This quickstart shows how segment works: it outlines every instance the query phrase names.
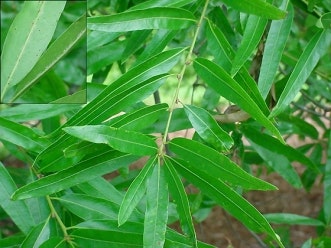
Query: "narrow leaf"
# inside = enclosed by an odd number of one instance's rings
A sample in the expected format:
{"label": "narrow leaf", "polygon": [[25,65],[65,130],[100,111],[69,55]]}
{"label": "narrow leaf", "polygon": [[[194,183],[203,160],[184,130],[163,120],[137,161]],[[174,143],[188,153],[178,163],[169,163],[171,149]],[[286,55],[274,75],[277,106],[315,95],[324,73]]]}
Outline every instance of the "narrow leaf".
{"label": "narrow leaf", "polygon": [[295,97],[302,87],[318,62],[322,55],[326,52],[325,48],[330,46],[331,42],[331,31],[326,29],[317,31],[308,44],[301,55],[289,78],[283,91],[275,107],[271,113],[269,118],[275,117],[286,109],[290,103]]}
{"label": "narrow leaf", "polygon": [[230,183],[230,184],[240,186],[246,189],[273,190],[277,188],[270,184],[259,179],[254,177],[243,170],[237,165],[233,162],[227,157],[213,149],[205,145],[195,141],[183,138],[173,138],[169,143],[169,149],[176,154],[182,159],[189,162],[189,163],[194,170],[208,171],[216,180],[223,181]]}
{"label": "narrow leaf", "polygon": [[26,1],[10,27],[3,48],[1,58],[1,100],[5,101],[5,95],[9,89],[15,85],[31,70],[47,47],[54,33],[59,18],[65,6],[66,1]]}
{"label": "narrow leaf", "polygon": [[245,30],[242,39],[241,43],[236,53],[231,71],[231,75],[233,76],[237,74],[237,73],[240,69],[250,57],[259,43],[264,32],[268,20],[254,15],[250,15],[248,18]]}
{"label": "narrow leaf", "polygon": [[85,126],[70,127],[64,128],[64,131],[76,137],[90,142],[97,143],[102,143],[107,144],[119,151],[133,154],[138,155],[153,155],[157,153],[158,148],[156,144],[153,139],[143,134],[137,132],[129,131],[119,128],[109,127],[102,125],[95,125],[91,126],[87,125]]}
{"label": "narrow leaf", "polygon": [[288,14],[284,20],[276,20],[272,21],[268,34],[266,42],[259,76],[258,85],[260,91],[263,98],[266,98],[274,81],[275,76],[277,72],[286,43],[287,40],[290,33],[294,15],[294,10],[292,4],[287,0],[283,0],[281,8],[286,8],[285,6],[288,5],[287,7]]}
{"label": "narrow leaf", "polygon": [[282,19],[286,16],[286,12],[283,11],[263,0],[253,0],[255,1],[247,0],[236,1],[228,0],[223,0],[224,3],[229,6],[239,11],[259,16],[270,19]]}
{"label": "narrow leaf", "polygon": [[227,185],[221,181],[216,179],[209,171],[205,170],[198,171],[190,165],[180,160],[172,160],[175,167],[182,175],[192,183],[201,189],[206,195],[212,199],[218,204],[224,208],[224,209],[250,229],[257,232],[262,232],[266,233],[276,241],[277,241],[280,247],[284,247],[276,234],[267,221],[259,211],[246,200]]}
{"label": "narrow leaf", "polygon": [[130,12],[132,10],[143,9],[159,7],[181,7],[189,4],[195,1],[193,0],[150,0],[138,4],[130,8]]}
{"label": "narrow leaf", "polygon": [[144,247],[155,248],[163,248],[165,240],[165,236],[167,224],[168,216],[168,187],[165,180],[164,172],[159,164],[156,164],[152,174],[148,181],[146,197],[147,202],[144,223],[144,240],[143,238]]}
{"label": "narrow leaf", "polygon": [[91,30],[95,30],[109,32],[118,32],[139,30],[150,29],[180,29],[187,28],[196,23],[195,18],[192,13],[186,10],[177,8],[161,8],[157,8],[129,11],[113,15],[93,17],[89,17],[87,27]]}
{"label": "narrow leaf", "polygon": [[177,211],[179,215],[180,224],[183,231],[189,238],[192,242],[192,247],[197,247],[197,240],[196,233],[194,227],[189,203],[187,195],[185,189],[181,180],[173,165],[172,164],[170,159],[166,158],[164,161],[165,165],[165,173],[168,184],[169,190],[174,201],[175,202]]}
{"label": "narrow leaf", "polygon": [[154,166],[156,162],[157,156],[153,157],[151,157],[145,165],[144,167],[139,174],[134,180],[128,189],[125,195],[120,208],[118,218],[118,225],[122,225],[127,221],[131,214],[133,210],[137,205],[143,196],[146,190],[147,181],[148,179],[151,175],[153,171]]}
{"label": "narrow leaf", "polygon": [[295,214],[285,213],[272,213],[268,214],[264,214],[264,216],[270,223],[279,224],[298,225],[317,226],[324,226],[324,223],[319,220]]}
{"label": "narrow leaf", "polygon": [[17,188],[13,180],[8,172],[0,161],[0,205],[3,210],[8,214],[13,221],[24,234],[27,234],[35,224],[27,205],[24,201],[12,201],[11,196],[16,189]]}
{"label": "narrow leaf", "polygon": [[324,214],[327,225],[331,226],[331,210],[329,206],[331,205],[331,196],[330,191],[331,193],[331,131],[329,134],[328,144],[327,155],[327,161],[325,166],[324,183],[323,181],[324,190],[323,209]]}
{"label": "narrow leaf", "polygon": [[13,194],[12,199],[24,199],[34,197],[47,195],[58,192],[73,186],[90,180],[97,177],[116,170],[131,163],[137,159],[137,157],[130,155],[111,150],[100,152],[93,156],[90,156],[86,159],[80,162],[75,166],[50,175],[44,177],[36,181],[24,186],[20,188]]}
{"label": "narrow leaf", "polygon": [[200,136],[203,139],[209,144],[210,144],[220,151],[227,151],[232,147],[233,143],[232,137],[220,127],[212,116],[208,112],[201,108],[196,107],[192,105],[184,105],[184,108],[187,115],[196,131]]}
{"label": "narrow leaf", "polygon": [[217,92],[221,95],[226,98],[230,101],[236,104],[245,111],[271,131],[278,139],[283,140],[278,130],[264,114],[251,97],[247,93],[234,79],[230,77],[225,70],[214,63],[208,60],[201,58],[197,58],[194,63],[194,67],[200,77],[211,87]]}
{"label": "narrow leaf", "polygon": [[70,25],[68,29],[55,40],[50,46],[42,55],[33,68],[18,84],[15,91],[15,94],[12,98],[13,101],[23,94],[30,88],[44,75],[63,57],[72,49],[74,45],[78,43],[86,34],[86,16],[84,13],[77,21]]}

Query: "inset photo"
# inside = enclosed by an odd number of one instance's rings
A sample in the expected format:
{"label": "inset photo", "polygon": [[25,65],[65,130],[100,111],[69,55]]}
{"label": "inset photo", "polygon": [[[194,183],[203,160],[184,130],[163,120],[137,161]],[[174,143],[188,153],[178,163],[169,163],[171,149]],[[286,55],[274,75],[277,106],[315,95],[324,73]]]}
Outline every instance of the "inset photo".
{"label": "inset photo", "polygon": [[86,7],[86,1],[1,1],[1,94],[0,103],[69,103],[86,103]]}

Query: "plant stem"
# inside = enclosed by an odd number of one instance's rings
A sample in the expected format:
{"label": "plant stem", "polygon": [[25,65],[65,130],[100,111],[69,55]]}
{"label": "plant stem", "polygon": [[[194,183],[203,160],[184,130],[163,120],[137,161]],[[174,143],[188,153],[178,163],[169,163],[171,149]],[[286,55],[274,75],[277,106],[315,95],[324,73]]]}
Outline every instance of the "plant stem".
{"label": "plant stem", "polygon": [[191,62],[193,52],[202,23],[205,16],[206,12],[209,2],[209,0],[206,0],[204,7],[195,32],[191,45],[181,72],[177,75],[178,81],[178,82],[174,96],[172,100],[172,102],[169,108],[169,117],[168,117],[166,126],[165,131],[163,135],[163,138],[162,143],[159,150],[159,154],[163,156],[163,150],[167,142],[167,138],[169,131],[170,124],[172,119],[173,112],[175,108],[176,103],[178,102],[178,98],[179,92],[184,75],[188,65],[192,63]]}

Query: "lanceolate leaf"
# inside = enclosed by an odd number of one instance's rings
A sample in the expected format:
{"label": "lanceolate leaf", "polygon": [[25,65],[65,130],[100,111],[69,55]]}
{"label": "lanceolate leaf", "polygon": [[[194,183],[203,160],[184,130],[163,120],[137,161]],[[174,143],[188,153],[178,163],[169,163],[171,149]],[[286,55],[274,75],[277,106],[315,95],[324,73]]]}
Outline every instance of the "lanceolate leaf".
{"label": "lanceolate leaf", "polygon": [[187,5],[195,1],[193,0],[148,0],[150,1],[143,2],[134,6],[131,9],[130,7],[131,12],[132,10],[143,9],[159,7],[181,7],[185,5]]}
{"label": "lanceolate leaf", "polygon": [[86,16],[85,14],[71,25],[61,36],[57,38],[43,54],[30,72],[19,82],[15,91],[15,95],[11,98],[14,100],[21,96],[25,92],[31,87],[46,73],[63,57],[68,53],[75,44],[83,38],[86,33]]}
{"label": "lanceolate leaf", "polygon": [[153,139],[143,134],[137,132],[129,131],[119,128],[110,127],[102,125],[95,125],[91,126],[87,125],[86,126],[68,127],[63,129],[64,131],[76,137],[90,142],[107,144],[116,149],[120,151],[137,155],[153,155],[157,153],[158,147]]}
{"label": "lanceolate leaf", "polygon": [[308,217],[295,214],[285,213],[271,213],[269,214],[264,214],[264,216],[270,223],[279,224],[299,225],[316,226],[324,226],[325,224],[321,221],[317,219],[310,218]]}
{"label": "lanceolate leaf", "polygon": [[201,108],[196,107],[192,105],[184,105],[184,108],[187,115],[196,131],[200,136],[203,139],[209,144],[210,144],[220,151],[228,150],[232,147],[233,143],[232,137],[220,127],[212,116],[205,110]]}
{"label": "lanceolate leaf", "polygon": [[196,171],[206,171],[217,180],[224,181],[233,185],[237,185],[247,189],[272,190],[277,188],[270,184],[259,179],[254,177],[243,170],[237,165],[228,158],[222,154],[211,148],[205,145],[195,141],[183,138],[173,138],[169,143],[169,149],[177,155],[182,159],[189,162],[190,166]]}
{"label": "lanceolate leaf", "polygon": [[330,192],[331,192],[331,131],[329,134],[329,139],[327,153],[327,160],[325,168],[324,187],[324,193],[323,206],[323,210],[326,222],[326,224],[330,226],[331,222],[331,210],[329,207],[331,203],[331,194],[327,193]]}
{"label": "lanceolate leaf", "polygon": [[282,112],[290,103],[295,97],[300,90],[302,86],[306,81],[309,76],[321,57],[326,52],[325,48],[330,46],[331,42],[331,30],[326,29],[322,30],[319,30],[312,38],[304,50],[299,59],[289,78],[283,91],[275,107],[271,113],[269,118],[276,116]]}
{"label": "lanceolate leaf", "polygon": [[54,33],[59,18],[67,1],[25,1],[22,9],[13,22],[7,35],[2,52],[1,59],[1,99],[4,100],[5,95],[9,89],[15,85],[31,70],[47,47]]}
{"label": "lanceolate leaf", "polygon": [[47,195],[58,192],[73,186],[114,171],[120,168],[128,165],[136,160],[136,156],[125,154],[112,150],[108,150],[89,157],[81,161],[75,166],[47,176],[24,186],[15,191],[12,197],[14,199],[24,199],[34,197]]}
{"label": "lanceolate leaf", "polygon": [[133,210],[137,205],[145,193],[148,179],[151,175],[157,159],[157,156],[153,156],[155,157],[151,157],[148,161],[144,166],[144,167],[139,174],[132,183],[128,189],[125,195],[119,211],[118,222],[119,226],[123,224],[127,221]]}
{"label": "lanceolate leaf", "polygon": [[282,19],[286,16],[286,12],[283,11],[263,0],[253,0],[255,1],[249,0],[234,1],[230,0],[222,0],[225,4],[232,7],[237,10],[270,19]]}
{"label": "lanceolate leaf", "polygon": [[183,231],[192,241],[192,246],[197,248],[197,239],[194,227],[189,203],[185,189],[181,180],[177,172],[173,166],[171,161],[169,158],[165,158],[164,162],[165,164],[165,173],[170,193],[175,202],[177,211],[179,215],[180,224]]}
{"label": "lanceolate leaf", "polygon": [[290,33],[294,15],[294,10],[292,4],[287,0],[283,0],[282,8],[286,8],[285,6],[287,5],[288,14],[284,20],[276,20],[272,21],[268,34],[266,42],[259,76],[258,85],[260,91],[263,98],[266,98],[271,87],[274,82],[274,79],[279,66],[279,65],[286,42]]}
{"label": "lanceolate leaf", "polygon": [[259,17],[254,15],[250,15],[247,22],[246,26],[240,46],[237,51],[234,59],[233,64],[231,71],[231,75],[234,76],[240,69],[249,58],[259,43],[260,41],[268,21],[267,19]]}
{"label": "lanceolate leaf", "polygon": [[271,131],[278,139],[283,140],[278,130],[264,114],[254,101],[240,85],[232,78],[228,74],[225,70],[214,63],[206,59],[199,58],[194,61],[194,67],[199,76],[211,87],[217,92],[224,97],[230,101],[238,105],[241,109],[245,111]]}
{"label": "lanceolate leaf", "polygon": [[24,201],[12,201],[10,197],[16,189],[16,185],[8,172],[0,161],[0,205],[2,209],[6,212],[18,227],[23,233],[27,234],[35,224],[27,205]]}
{"label": "lanceolate leaf", "polygon": [[154,170],[148,181],[146,197],[147,204],[146,205],[146,210],[144,222],[144,238],[143,242],[145,247],[152,248],[163,248],[164,246],[166,229],[167,225],[168,215],[168,187],[165,179],[164,172],[159,164],[154,165]]}
{"label": "lanceolate leaf", "polygon": [[[153,79],[149,79],[155,76],[167,72],[175,65],[184,49],[173,49],[156,55],[144,63],[134,67],[117,80],[111,84],[95,98],[68,121],[64,126],[70,126],[94,124],[98,124],[121,111],[125,108],[130,106],[135,103],[142,100],[157,90],[161,83],[160,81],[165,75],[158,77],[159,80]],[[63,154],[62,149],[66,146],[70,145],[75,142],[76,138],[72,139],[69,134],[63,134],[61,130],[59,130],[53,135],[60,138],[41,153],[38,156],[35,162],[35,166],[39,169],[46,170],[56,170],[57,167],[68,167],[67,163],[64,161],[60,163],[59,158],[61,159]]]}
{"label": "lanceolate leaf", "polygon": [[129,11],[125,12],[114,15],[95,17],[89,17],[87,25],[89,29],[94,30],[110,32],[118,32],[139,30],[150,29],[180,29],[187,28],[192,25],[196,23],[195,18],[192,13],[188,11],[183,9],[171,8],[157,8]]}
{"label": "lanceolate leaf", "polygon": [[202,192],[212,199],[221,206],[228,212],[236,218],[240,220],[245,226],[254,231],[267,233],[271,237],[279,243],[280,247],[284,247],[279,239],[267,221],[259,211],[241,196],[233,190],[223,182],[215,178],[210,172],[206,170],[202,171],[197,171],[188,164],[181,160],[172,160],[173,163],[176,169],[188,180],[203,191]]}

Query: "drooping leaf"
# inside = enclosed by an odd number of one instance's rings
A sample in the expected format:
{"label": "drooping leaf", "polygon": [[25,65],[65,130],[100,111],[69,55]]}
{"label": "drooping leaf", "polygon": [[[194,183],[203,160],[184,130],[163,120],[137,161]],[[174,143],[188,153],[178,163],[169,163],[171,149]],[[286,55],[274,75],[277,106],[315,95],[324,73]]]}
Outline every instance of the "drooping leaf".
{"label": "drooping leaf", "polygon": [[317,31],[305,48],[295,66],[277,103],[270,115],[270,118],[274,117],[281,113],[290,103],[295,97],[302,87],[318,62],[322,55],[326,52],[325,48],[330,46],[331,42],[331,30],[326,29]]}
{"label": "drooping leaf", "polygon": [[168,188],[167,184],[165,180],[164,172],[159,164],[156,164],[152,174],[148,180],[148,183],[146,195],[146,202],[147,200],[146,209],[144,223],[144,236],[143,241],[144,247],[154,248],[161,248],[164,246],[166,229],[167,225],[168,215]]}
{"label": "drooping leaf", "polygon": [[188,162],[192,168],[197,171],[207,171],[216,179],[214,180],[224,181],[233,185],[241,186],[246,189],[273,190],[277,188],[270,184],[259,179],[254,177],[246,172],[233,162],[227,157],[213,149],[205,145],[195,141],[183,138],[173,138],[169,143],[169,149],[182,159]]}
{"label": "drooping leaf", "polygon": [[[154,92],[160,86],[160,82],[154,79],[148,80],[153,77],[169,71],[177,62],[180,55],[184,49],[173,49],[161,53],[154,56],[148,60],[143,64],[138,65],[130,70],[117,80],[111,84],[105,89],[95,98],[81,110],[72,117],[64,126],[72,126],[94,124],[98,124],[135,103],[142,100]],[[38,156],[34,164],[35,168],[45,171],[55,171],[59,169],[68,167],[69,162],[64,160],[59,162],[59,158],[63,157],[63,148],[74,143],[76,139],[67,134],[63,134],[62,130],[58,130],[54,135],[55,137],[59,137],[58,140],[48,147],[41,153]]]}
{"label": "drooping leaf", "polygon": [[16,88],[15,93],[11,100],[12,102],[23,94],[30,88],[44,75],[63,57],[72,49],[74,45],[78,43],[86,34],[86,15],[84,14],[65,31],[61,36],[56,39],[42,55],[30,72],[18,83]]}
{"label": "drooping leaf", "polygon": [[80,139],[95,143],[100,143],[107,144],[119,151],[133,154],[138,155],[153,155],[157,153],[158,147],[153,139],[143,134],[137,132],[129,131],[119,128],[110,127],[103,125],[85,125],[87,126],[65,127],[64,131]]}
{"label": "drooping leaf", "polygon": [[243,67],[245,63],[249,58],[256,48],[260,41],[266,27],[268,19],[257,16],[251,15],[248,18],[246,26],[241,43],[235,55],[235,56],[231,70],[231,74],[232,76],[236,75],[239,70]]}
{"label": "drooping leaf", "polygon": [[20,146],[29,151],[32,151],[37,153],[42,151],[43,149],[48,143],[46,140],[42,140],[40,136],[30,128],[28,128],[28,127],[12,121],[10,121],[4,118],[0,117],[0,140],[5,140],[14,144],[18,146]]}
{"label": "drooping leaf", "polygon": [[203,191],[203,193],[212,199],[221,206],[228,212],[233,216],[241,221],[245,226],[254,231],[259,232],[263,232],[267,234],[278,243],[280,247],[284,247],[276,234],[267,221],[259,211],[246,200],[236,192],[224,183],[213,176],[210,172],[205,170],[203,172],[202,170],[198,171],[189,164],[184,161],[180,160],[171,160],[177,170],[188,180]]}
{"label": "drooping leaf", "polygon": [[221,151],[228,150],[232,147],[233,143],[231,136],[220,127],[212,116],[205,110],[201,108],[196,107],[192,105],[184,105],[184,109],[187,115],[196,131],[200,136],[203,139],[209,144],[210,144],[218,150]]}
{"label": "drooping leaf", "polygon": [[13,180],[8,172],[0,161],[0,205],[3,210],[7,212],[7,213],[13,221],[24,234],[26,234],[32,229],[35,224],[30,211],[28,207],[24,201],[12,201],[11,196],[17,188]]}
{"label": "drooping leaf", "polygon": [[283,140],[278,130],[264,114],[251,97],[247,93],[225,70],[214,63],[206,59],[199,58],[194,61],[194,67],[199,76],[211,87],[217,92],[224,97],[230,101],[238,105],[241,109],[245,111],[271,131],[278,139]]}
{"label": "drooping leaf", "polygon": [[129,11],[113,15],[106,16],[88,17],[87,27],[91,30],[95,30],[109,32],[118,32],[139,30],[150,29],[171,29],[169,30],[187,28],[196,23],[195,18],[192,13],[186,10],[177,8],[173,8],[157,7],[157,8],[138,10]]}
{"label": "drooping leaf", "polygon": [[322,221],[304,216],[295,214],[285,213],[270,213],[268,214],[264,214],[264,216],[270,223],[279,224],[299,225],[316,226],[323,226],[324,224]]}
{"label": "drooping leaf", "polygon": [[47,195],[58,192],[73,186],[90,180],[94,178],[98,177],[116,170],[131,163],[137,159],[137,157],[132,155],[124,154],[111,150],[100,152],[93,156],[90,156],[84,160],[80,162],[75,166],[44,177],[36,181],[26,185],[20,188],[13,194],[12,199],[22,199],[34,197]]}
{"label": "drooping leaf", "polygon": [[258,84],[259,89],[263,98],[266,98],[271,87],[274,82],[274,79],[280,63],[282,54],[284,50],[291,28],[293,20],[294,14],[294,10],[292,4],[287,0],[283,0],[281,8],[285,9],[287,4],[287,9],[288,13],[285,19],[281,20],[276,20],[272,21],[268,34],[265,45],[259,77]]}
{"label": "drooping leaf", "polygon": [[265,1],[261,0],[253,0],[255,1],[247,0],[236,1],[228,0],[222,0],[226,5],[230,6],[235,9],[240,11],[243,12],[271,19],[282,19],[286,16],[286,12],[283,11],[279,9]]}
{"label": "drooping leaf", "polygon": [[183,185],[179,176],[171,162],[171,160],[166,157],[164,161],[165,165],[165,172],[166,178],[168,183],[169,191],[175,202],[177,211],[179,215],[179,218],[183,232],[187,235],[192,242],[192,247],[197,247],[197,240],[196,233],[194,227],[189,203],[188,198]]}
{"label": "drooping leaf", "polygon": [[10,88],[17,84],[33,67],[39,59],[42,54],[46,49],[53,36],[59,18],[65,6],[66,2],[64,1],[28,1],[23,4],[22,10],[18,13],[9,30],[3,47],[1,58],[1,100],[6,101],[6,95]]}

